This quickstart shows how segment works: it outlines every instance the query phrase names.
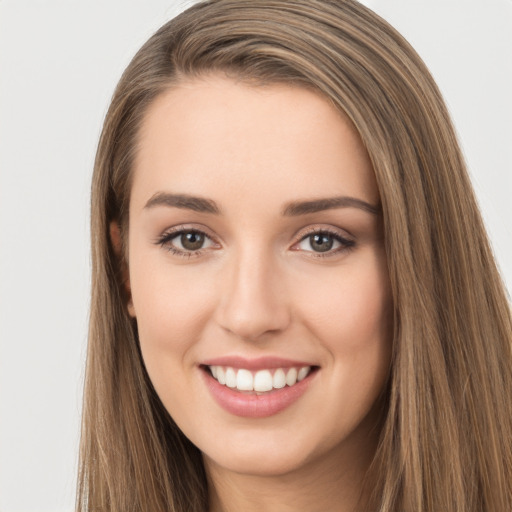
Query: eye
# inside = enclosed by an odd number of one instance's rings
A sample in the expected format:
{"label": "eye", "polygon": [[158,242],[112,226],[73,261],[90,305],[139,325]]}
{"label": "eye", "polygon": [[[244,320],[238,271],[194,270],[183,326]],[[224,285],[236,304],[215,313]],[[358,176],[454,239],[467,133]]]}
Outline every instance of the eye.
{"label": "eye", "polygon": [[299,243],[295,246],[297,250],[316,253],[318,256],[326,254],[324,256],[335,254],[351,248],[355,245],[355,241],[344,238],[340,234],[325,230],[316,230],[301,239]]}
{"label": "eye", "polygon": [[164,234],[157,242],[160,245],[175,254],[182,256],[190,256],[200,254],[202,250],[210,248],[216,245],[210,237],[205,233],[196,229],[179,229]]}
{"label": "eye", "polygon": [[196,251],[205,247],[205,243],[212,242],[205,234],[197,231],[188,231],[177,235],[170,240],[176,247],[182,250],[191,251]]}

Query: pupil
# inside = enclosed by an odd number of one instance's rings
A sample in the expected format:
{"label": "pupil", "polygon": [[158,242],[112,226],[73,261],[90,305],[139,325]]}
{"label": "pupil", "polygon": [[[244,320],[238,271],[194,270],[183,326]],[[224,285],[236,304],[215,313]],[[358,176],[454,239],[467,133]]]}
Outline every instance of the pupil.
{"label": "pupil", "polygon": [[204,235],[200,233],[193,232],[189,232],[181,235],[181,243],[184,248],[191,251],[200,249],[204,242]]}
{"label": "pupil", "polygon": [[312,247],[314,251],[319,252],[325,252],[331,249],[333,245],[333,240],[330,235],[320,234],[315,234],[310,237],[311,248]]}

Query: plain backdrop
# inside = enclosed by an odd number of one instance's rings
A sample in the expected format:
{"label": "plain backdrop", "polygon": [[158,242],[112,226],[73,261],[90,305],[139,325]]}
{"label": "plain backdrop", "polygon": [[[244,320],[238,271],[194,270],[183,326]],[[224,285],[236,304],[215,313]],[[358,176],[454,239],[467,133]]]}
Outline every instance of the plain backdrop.
{"label": "plain backdrop", "polygon": [[[0,512],[69,512],[73,511],[83,373],[87,330],[90,259],[88,223],[90,179],[96,145],[107,106],[117,80],[136,50],[160,25],[192,2],[161,0],[0,0],[0,413]],[[368,0],[363,2],[387,19],[406,36],[427,63],[440,86],[453,117],[501,269],[510,291],[512,284],[512,0]]]}

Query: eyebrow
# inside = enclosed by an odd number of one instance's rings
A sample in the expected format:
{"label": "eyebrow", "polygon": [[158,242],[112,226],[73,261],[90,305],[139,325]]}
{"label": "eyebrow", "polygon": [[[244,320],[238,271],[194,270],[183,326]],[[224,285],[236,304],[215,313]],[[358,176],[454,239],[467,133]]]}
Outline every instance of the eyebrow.
{"label": "eyebrow", "polygon": [[[346,208],[348,207],[357,208],[377,216],[380,212],[380,206],[373,205],[360,199],[344,196],[337,196],[339,197],[325,198],[303,201],[295,201],[287,203],[282,212],[282,216],[297,216],[338,208]],[[183,194],[175,194],[163,192],[158,192],[149,199],[144,208],[152,208],[158,206],[164,206],[190,210],[202,213],[208,213],[217,215],[221,214],[221,210],[214,200]]]}
{"label": "eyebrow", "polygon": [[299,201],[287,203],[283,211],[283,216],[296,216],[308,214],[336,208],[345,208],[349,207],[353,208],[357,208],[377,216],[380,212],[380,206],[371,204],[360,199],[344,196],[338,196],[340,197],[324,198],[306,201]]}
{"label": "eyebrow", "polygon": [[174,194],[162,192],[158,192],[149,199],[144,208],[151,208],[157,206],[165,206],[191,210],[198,212],[214,214],[218,215],[222,212],[215,202],[209,199],[192,196],[185,194]]}

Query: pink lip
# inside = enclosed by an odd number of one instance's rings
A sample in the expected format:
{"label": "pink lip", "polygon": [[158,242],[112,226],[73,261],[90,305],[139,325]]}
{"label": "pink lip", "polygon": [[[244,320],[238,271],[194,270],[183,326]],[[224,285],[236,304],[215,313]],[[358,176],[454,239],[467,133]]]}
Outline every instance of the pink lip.
{"label": "pink lip", "polygon": [[[310,373],[306,378],[292,386],[274,390],[260,395],[240,392],[221,384],[215,379],[205,370],[201,370],[206,385],[216,402],[227,412],[236,416],[250,418],[262,418],[274,415],[282,411],[290,406],[300,398],[306,391],[317,372]],[[223,364],[214,364],[222,367]],[[301,364],[301,366],[309,366],[306,364]],[[249,369],[242,365],[239,367]],[[268,365],[263,367],[270,368]],[[226,366],[232,366],[232,363]]]}
{"label": "pink lip", "polygon": [[241,368],[255,371],[265,369],[289,368],[294,367],[298,369],[302,367],[310,366],[314,366],[311,362],[307,362],[267,356],[258,358],[248,359],[238,356],[225,356],[204,361],[200,364],[204,366],[226,366],[239,369]]}

